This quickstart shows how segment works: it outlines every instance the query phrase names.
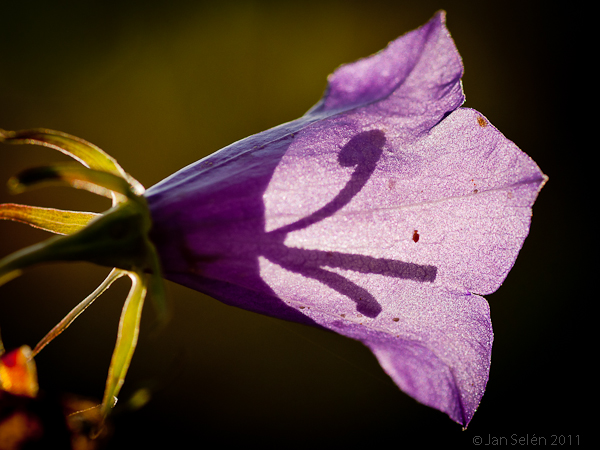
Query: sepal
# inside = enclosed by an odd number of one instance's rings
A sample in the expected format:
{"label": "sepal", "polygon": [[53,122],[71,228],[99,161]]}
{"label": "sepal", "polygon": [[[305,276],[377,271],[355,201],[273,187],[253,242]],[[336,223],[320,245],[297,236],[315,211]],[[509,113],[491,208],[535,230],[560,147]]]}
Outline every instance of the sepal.
{"label": "sepal", "polygon": [[128,276],[133,282],[120,319],[117,341],[110,366],[101,410],[105,417],[114,405],[130,364],[137,342],[144,300],[149,290],[156,306],[159,323],[164,323],[168,315],[164,288],[158,255],[148,236],[151,226],[151,220],[142,185],[122,169],[114,159],[97,147],[83,140],[67,134],[45,129],[35,129],[16,132],[0,130],[0,142],[16,144],[34,144],[56,149],[72,157],[84,165],[60,164],[28,169],[9,180],[9,190],[16,194],[30,189],[51,186],[66,186],[85,190],[112,198],[113,207],[102,214],[68,211],[14,204],[0,204],[0,218],[25,223],[60,235],[17,252],[0,260],[0,286],[23,273],[26,268],[40,263],[62,261],[86,261],[114,268],[98,288],[66,315],[34,348],[31,357],[35,356],[49,343],[60,334],[118,278]]}

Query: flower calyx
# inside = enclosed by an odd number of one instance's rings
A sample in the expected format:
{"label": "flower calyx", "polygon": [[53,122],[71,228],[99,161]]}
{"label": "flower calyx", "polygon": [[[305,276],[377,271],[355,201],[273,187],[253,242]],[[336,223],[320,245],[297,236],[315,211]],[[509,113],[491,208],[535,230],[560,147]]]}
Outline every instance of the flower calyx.
{"label": "flower calyx", "polygon": [[121,314],[117,339],[108,375],[101,409],[106,416],[114,405],[136,347],[144,299],[149,290],[157,310],[159,322],[164,323],[167,316],[165,296],[158,255],[148,236],[151,226],[151,220],[142,185],[123,170],[115,160],[93,144],[65,133],[44,129],[32,129],[20,131],[0,131],[0,142],[11,144],[34,144],[56,149],[70,156],[81,164],[59,164],[27,169],[9,180],[9,190],[14,193],[47,186],[69,186],[112,198],[112,208],[101,214],[76,211],[69,211],[8,203],[0,205],[0,219],[17,221],[57,234],[52,238],[14,253],[0,260],[0,286],[18,276],[27,268],[40,263],[63,261],[84,261],[114,268],[101,285],[62,319],[36,346],[32,352],[32,358],[65,329],[98,297],[119,277],[128,276],[133,283]]}

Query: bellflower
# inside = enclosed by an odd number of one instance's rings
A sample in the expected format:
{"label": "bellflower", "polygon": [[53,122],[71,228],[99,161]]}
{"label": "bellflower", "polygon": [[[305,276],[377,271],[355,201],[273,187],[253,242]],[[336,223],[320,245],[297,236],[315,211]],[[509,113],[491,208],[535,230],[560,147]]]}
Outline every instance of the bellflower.
{"label": "bellflower", "polygon": [[[476,111],[460,107],[464,100],[461,82],[463,65],[440,12],[422,27],[395,40],[382,52],[337,69],[330,77],[324,97],[301,118],[237,142],[185,168],[145,191],[113,161],[98,163],[76,151],[102,152],[84,141],[48,130],[4,133],[4,142],[28,142],[51,146],[71,154],[93,170],[53,167],[24,173],[12,184],[24,187],[52,180],[113,195],[114,208],[99,218],[66,211],[61,226],[75,225],[73,230],[44,225],[44,214],[58,214],[38,208],[29,214],[18,205],[4,206],[4,216],[64,234],[47,250],[5,258],[0,275],[7,281],[25,266],[44,260],[82,259],[117,267],[92,299],[120,275],[127,274],[135,281],[129,301],[136,305],[122,324],[117,347],[111,368],[104,404],[110,403],[122,383],[136,341],[137,325],[146,288],[156,293],[161,308],[159,266],[164,277],[207,294],[227,304],[275,317],[323,328],[357,340],[368,346],[397,386],[418,401],[447,413],[454,421],[467,426],[479,404],[488,381],[493,335],[488,303],[480,296],[494,292],[507,276],[529,231],[532,204],[546,179],[536,164]],[[82,311],[76,311],[51,337],[59,333]],[[86,251],[61,242],[86,242]],[[127,245],[111,245],[114,237],[129,239]],[[154,273],[149,283],[144,272]]]}

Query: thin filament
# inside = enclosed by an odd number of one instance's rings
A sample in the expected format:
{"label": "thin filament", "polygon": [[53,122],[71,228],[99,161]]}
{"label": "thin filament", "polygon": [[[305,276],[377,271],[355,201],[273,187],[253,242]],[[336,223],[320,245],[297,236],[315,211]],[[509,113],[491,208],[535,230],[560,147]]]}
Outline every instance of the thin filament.
{"label": "thin filament", "polygon": [[41,350],[60,334],[86,309],[116,280],[128,272],[114,268],[107,277],[95,290],[64,317],[35,347],[32,352],[32,358],[36,356]]}

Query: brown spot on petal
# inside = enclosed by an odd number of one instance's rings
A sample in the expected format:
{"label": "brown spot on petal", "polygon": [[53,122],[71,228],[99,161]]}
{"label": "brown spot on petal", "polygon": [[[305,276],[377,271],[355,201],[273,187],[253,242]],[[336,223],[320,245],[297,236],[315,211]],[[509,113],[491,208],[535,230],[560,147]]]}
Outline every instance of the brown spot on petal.
{"label": "brown spot on petal", "polygon": [[477,121],[480,127],[485,127],[487,126],[487,122],[482,116],[478,116],[477,119]]}
{"label": "brown spot on petal", "polygon": [[302,306],[299,306],[300,309],[304,309],[306,307]]}
{"label": "brown spot on petal", "polygon": [[418,241],[420,237],[419,233],[418,235],[418,230],[414,230],[412,238],[415,243],[418,242]]}
{"label": "brown spot on petal", "polygon": [[473,180],[475,179],[471,179],[471,181],[473,184],[475,188],[473,191],[474,194],[477,194],[478,193],[478,189],[476,187],[477,185],[475,181]]}
{"label": "brown spot on petal", "polygon": [[395,322],[397,322],[401,319],[397,318],[393,318],[394,323]]}
{"label": "brown spot on petal", "polygon": [[346,315],[345,314],[341,314],[339,315],[343,318],[345,318]]}

